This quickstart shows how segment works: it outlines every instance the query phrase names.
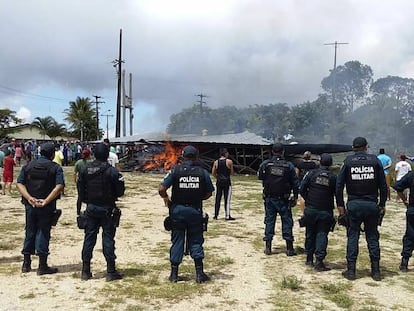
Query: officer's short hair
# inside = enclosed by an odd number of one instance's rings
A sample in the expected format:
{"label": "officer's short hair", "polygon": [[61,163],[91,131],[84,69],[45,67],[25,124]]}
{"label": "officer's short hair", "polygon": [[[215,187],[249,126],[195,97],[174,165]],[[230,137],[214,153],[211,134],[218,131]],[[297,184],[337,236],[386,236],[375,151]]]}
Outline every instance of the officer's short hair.
{"label": "officer's short hair", "polygon": [[284,151],[284,146],[280,143],[275,143],[274,145],[273,143],[272,150],[275,153],[280,153]]}
{"label": "officer's short hair", "polygon": [[55,147],[53,143],[43,143],[40,148],[40,154],[50,159],[51,159],[54,154],[55,150]]}
{"label": "officer's short hair", "polygon": [[368,143],[367,144],[367,140],[363,137],[356,137],[353,141],[352,147],[355,148],[357,148],[366,147]]}
{"label": "officer's short hair", "polygon": [[406,155],[402,154],[401,156],[400,154],[400,158],[403,162],[404,161],[407,159]]}
{"label": "officer's short hair", "polygon": [[196,158],[198,154],[198,150],[193,146],[191,145],[187,145],[189,146],[184,147],[182,151],[182,156],[186,158]]}
{"label": "officer's short hair", "polygon": [[94,155],[96,159],[104,162],[105,160],[106,162],[109,156],[109,149],[107,145],[103,143],[99,143],[95,146],[94,151]]}
{"label": "officer's short hair", "polygon": [[324,154],[321,154],[320,164],[321,166],[325,166],[328,167],[332,165],[333,161],[332,157],[331,155],[327,153],[322,153]]}

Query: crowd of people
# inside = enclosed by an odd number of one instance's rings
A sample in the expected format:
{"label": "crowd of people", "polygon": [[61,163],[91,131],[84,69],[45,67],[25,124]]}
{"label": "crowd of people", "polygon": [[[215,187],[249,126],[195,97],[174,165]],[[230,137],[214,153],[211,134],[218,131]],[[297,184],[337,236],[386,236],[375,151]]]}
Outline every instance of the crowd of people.
{"label": "crowd of people", "polygon": [[[377,156],[367,153],[368,143],[364,137],[355,137],[352,145],[354,153],[346,157],[337,176],[330,170],[333,160],[331,154],[323,154],[317,159],[312,159],[312,155],[308,150],[303,157],[303,161],[295,166],[284,158],[284,146],[276,142],[272,147],[272,156],[260,165],[257,175],[263,186],[264,214],[264,253],[271,256],[277,215],[281,218],[282,237],[286,242],[286,256],[295,256],[292,209],[296,206],[300,197],[302,215],[300,225],[306,227],[305,238],[306,265],[313,267],[317,271],[325,271],[329,269],[324,260],[327,254],[328,236],[337,221],[334,216],[335,202],[338,213],[338,223],[347,229],[347,247],[346,252],[347,268],[341,275],[350,280],[356,279],[356,266],[359,250],[358,244],[361,231],[365,233],[371,266],[371,277],[377,281],[381,280],[380,265],[380,249],[378,228],[385,213],[386,200],[390,200],[390,187],[394,188],[402,202],[407,206],[406,229],[404,237],[400,271],[408,272],[408,262],[414,248],[414,173],[404,154],[399,156],[400,161],[395,166],[395,184],[390,183],[392,161],[382,148]],[[92,277],[91,266],[92,255],[99,229],[103,230],[103,251],[107,264],[106,280],[110,281],[121,279],[123,275],[115,269],[115,236],[120,214],[115,201],[125,193],[124,179],[119,171],[119,160],[115,148],[111,147],[109,139],[92,146],[80,145],[75,154],[74,176],[78,194],[77,204],[78,226],[84,230],[85,234],[81,257],[82,263],[81,280],[87,280]],[[165,222],[166,229],[171,231],[171,243],[170,256],[171,272],[169,278],[171,282],[179,281],[178,270],[186,251],[195,260],[196,282],[202,283],[210,279],[204,271],[203,265],[204,253],[204,232],[207,228],[208,219],[203,211],[203,201],[211,197],[215,190],[209,172],[203,168],[198,158],[198,150],[189,144],[182,151],[183,161],[172,168],[159,185],[159,193],[168,209],[169,215]],[[60,216],[55,202],[64,192],[65,181],[62,167],[65,159],[61,144],[43,143],[37,147],[39,154],[35,154],[20,171],[17,181],[17,188],[22,196],[26,211],[25,238],[22,251],[23,256],[22,273],[31,272],[31,255],[39,256],[38,275],[57,273],[57,269],[47,265],[51,228]],[[211,174],[216,178],[216,192],[214,219],[218,219],[221,200],[224,193],[224,208],[225,220],[236,220],[230,215],[231,177],[234,173],[233,163],[226,148],[221,148],[218,159],[213,162]],[[1,162],[3,166],[3,191],[11,185],[10,167],[21,164],[23,153],[21,144],[14,143],[4,150]],[[343,198],[346,187],[347,201]],[[82,203],[87,205],[82,212]],[[171,187],[171,195],[166,191]]]}

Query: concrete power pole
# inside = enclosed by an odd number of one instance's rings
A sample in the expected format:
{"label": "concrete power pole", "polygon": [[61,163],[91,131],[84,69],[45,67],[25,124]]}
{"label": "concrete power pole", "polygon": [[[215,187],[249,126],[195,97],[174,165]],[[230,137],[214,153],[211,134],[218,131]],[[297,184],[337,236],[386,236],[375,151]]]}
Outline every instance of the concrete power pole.
{"label": "concrete power pole", "polygon": [[133,112],[132,95],[132,73],[130,73],[129,76],[129,91],[128,104],[129,112],[130,130],[130,134],[132,137],[133,133]]}
{"label": "concrete power pole", "polygon": [[125,87],[125,70],[123,70],[122,73],[122,101],[123,99],[122,106],[122,136],[125,137],[126,135],[126,109],[128,104],[127,103],[127,97]]}
{"label": "concrete power pole", "polygon": [[122,59],[122,29],[120,29],[119,53],[118,59],[117,59],[113,61],[114,67],[117,67],[118,82],[117,87],[117,97],[116,116],[116,122],[115,137],[120,137],[120,131],[121,111],[121,84],[122,64],[124,62]]}
{"label": "concrete power pole", "polygon": [[95,101],[96,117],[96,126],[97,134],[96,139],[98,140],[100,139],[99,132],[99,104],[104,103],[106,102],[98,100],[103,97],[97,95],[93,95],[91,96],[95,97]]}

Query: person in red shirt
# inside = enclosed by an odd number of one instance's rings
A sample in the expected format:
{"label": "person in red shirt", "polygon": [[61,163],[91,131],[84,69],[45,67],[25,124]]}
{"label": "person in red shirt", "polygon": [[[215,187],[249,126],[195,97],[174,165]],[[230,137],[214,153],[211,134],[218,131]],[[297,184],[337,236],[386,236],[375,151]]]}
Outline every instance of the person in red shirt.
{"label": "person in red shirt", "polygon": [[13,157],[12,156],[10,150],[6,150],[5,155],[5,157],[3,163],[3,183],[4,183],[2,188],[3,194],[7,194],[5,192],[6,188],[8,188],[8,192],[11,196],[11,186],[13,182],[13,173],[14,167],[16,164]]}

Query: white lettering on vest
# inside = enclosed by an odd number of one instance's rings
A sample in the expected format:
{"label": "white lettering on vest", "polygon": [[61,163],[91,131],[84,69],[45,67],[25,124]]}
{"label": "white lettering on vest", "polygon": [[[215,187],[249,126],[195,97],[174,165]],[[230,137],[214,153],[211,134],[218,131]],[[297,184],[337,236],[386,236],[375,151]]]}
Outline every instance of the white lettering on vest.
{"label": "white lettering on vest", "polygon": [[356,173],[374,173],[374,168],[371,166],[362,166],[360,167],[351,167],[351,174]]}

